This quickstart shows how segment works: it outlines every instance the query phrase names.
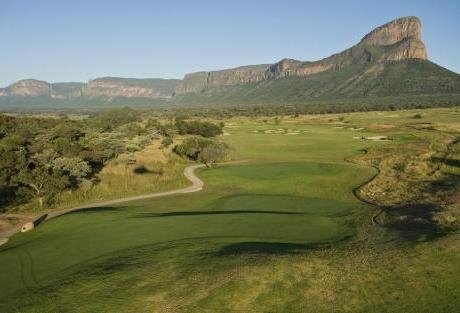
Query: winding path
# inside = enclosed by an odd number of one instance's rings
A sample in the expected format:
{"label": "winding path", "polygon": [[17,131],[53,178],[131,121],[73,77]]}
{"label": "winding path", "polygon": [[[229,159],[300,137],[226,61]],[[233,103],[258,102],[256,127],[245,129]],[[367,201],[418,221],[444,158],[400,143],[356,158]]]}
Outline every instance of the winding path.
{"label": "winding path", "polygon": [[[203,167],[206,165],[201,164],[197,165],[193,165],[189,166],[184,169],[184,176],[193,184],[188,187],[164,192],[160,192],[128,197],[83,205],[65,209],[52,211],[46,214],[46,216],[43,220],[43,214],[25,222],[34,222],[41,219],[44,221],[60,216],[73,211],[90,208],[104,207],[131,201],[140,200],[171,195],[178,194],[182,194],[196,192],[202,190],[204,184],[202,180],[195,175],[195,169]],[[10,237],[20,231],[22,227],[22,224],[0,232],[0,245],[6,243]]]}

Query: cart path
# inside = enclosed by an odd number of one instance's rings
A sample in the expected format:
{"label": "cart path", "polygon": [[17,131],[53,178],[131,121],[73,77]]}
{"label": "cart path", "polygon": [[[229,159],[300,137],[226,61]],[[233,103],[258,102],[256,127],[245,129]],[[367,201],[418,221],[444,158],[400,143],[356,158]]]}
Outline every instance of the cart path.
{"label": "cart path", "polygon": [[[203,181],[195,175],[195,171],[197,168],[201,168],[205,166],[203,163],[198,165],[193,165],[189,166],[184,169],[184,175],[192,184],[191,186],[179,189],[172,190],[164,192],[159,192],[135,196],[127,197],[111,200],[101,202],[97,202],[60,210],[55,210],[48,213],[45,213],[35,217],[24,223],[33,222],[42,219],[45,221],[65,214],[70,212],[89,208],[93,208],[109,206],[131,201],[167,196],[177,194],[182,194],[196,192],[202,190],[204,185]],[[18,225],[0,232],[0,245],[6,243],[10,237],[21,230],[22,225]],[[43,219],[44,214],[46,214],[46,218]]]}

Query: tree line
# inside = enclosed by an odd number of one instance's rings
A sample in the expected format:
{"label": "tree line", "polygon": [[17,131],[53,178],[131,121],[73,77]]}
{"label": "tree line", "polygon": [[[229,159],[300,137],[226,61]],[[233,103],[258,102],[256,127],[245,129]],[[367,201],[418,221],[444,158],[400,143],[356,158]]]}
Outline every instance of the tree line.
{"label": "tree line", "polygon": [[208,164],[212,163],[222,158],[226,150],[225,146],[211,138],[222,133],[223,124],[218,125],[210,122],[192,120],[188,121],[184,118],[179,118],[166,122],[150,117],[146,117],[145,113],[128,108],[118,108],[98,113],[87,118],[71,119],[64,117],[55,118],[0,115],[0,210],[4,211],[8,208],[35,200],[39,209],[52,205],[54,197],[62,191],[80,188],[89,189],[98,182],[96,175],[108,162],[122,153],[132,153],[142,149],[154,139],[161,140],[163,148],[172,145],[176,135],[186,136],[182,143],[176,145],[172,150],[180,156]]}

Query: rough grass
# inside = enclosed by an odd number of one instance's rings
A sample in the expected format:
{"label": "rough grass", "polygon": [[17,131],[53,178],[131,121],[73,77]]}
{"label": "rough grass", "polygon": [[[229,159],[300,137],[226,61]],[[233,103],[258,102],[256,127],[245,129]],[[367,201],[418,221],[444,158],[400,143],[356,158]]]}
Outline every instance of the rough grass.
{"label": "rough grass", "polygon": [[[182,159],[171,153],[170,149],[161,150],[159,140],[155,140],[144,149],[130,154],[121,154],[116,158],[108,162],[97,176],[95,182],[90,188],[82,187],[76,190],[67,191],[57,195],[49,209],[59,209],[72,207],[94,202],[165,191],[185,187],[190,183],[183,175],[184,168],[190,163]],[[40,210],[37,204],[33,202],[17,208],[11,211],[20,211],[35,212]]]}

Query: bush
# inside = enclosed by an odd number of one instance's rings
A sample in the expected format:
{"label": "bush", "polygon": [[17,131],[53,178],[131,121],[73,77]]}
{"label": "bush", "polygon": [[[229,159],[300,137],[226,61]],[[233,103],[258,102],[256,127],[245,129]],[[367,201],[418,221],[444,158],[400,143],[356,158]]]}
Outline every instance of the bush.
{"label": "bush", "polygon": [[170,137],[166,137],[161,141],[161,145],[160,148],[166,148],[170,146],[172,143],[173,145],[173,139]]}
{"label": "bush", "polygon": [[222,132],[223,124],[218,125],[211,122],[203,121],[204,122],[198,121],[191,121],[187,122],[187,121],[180,120],[176,121],[175,125],[179,133],[179,134],[183,135],[187,134],[194,135],[199,135],[205,137],[213,137],[223,133]]}
{"label": "bush", "polygon": [[194,137],[190,137],[185,140],[180,144],[174,147],[173,151],[180,156],[188,158],[192,160],[198,160],[206,164],[213,163],[222,160],[226,156],[228,148],[226,144],[214,141],[214,140],[196,136]]}

